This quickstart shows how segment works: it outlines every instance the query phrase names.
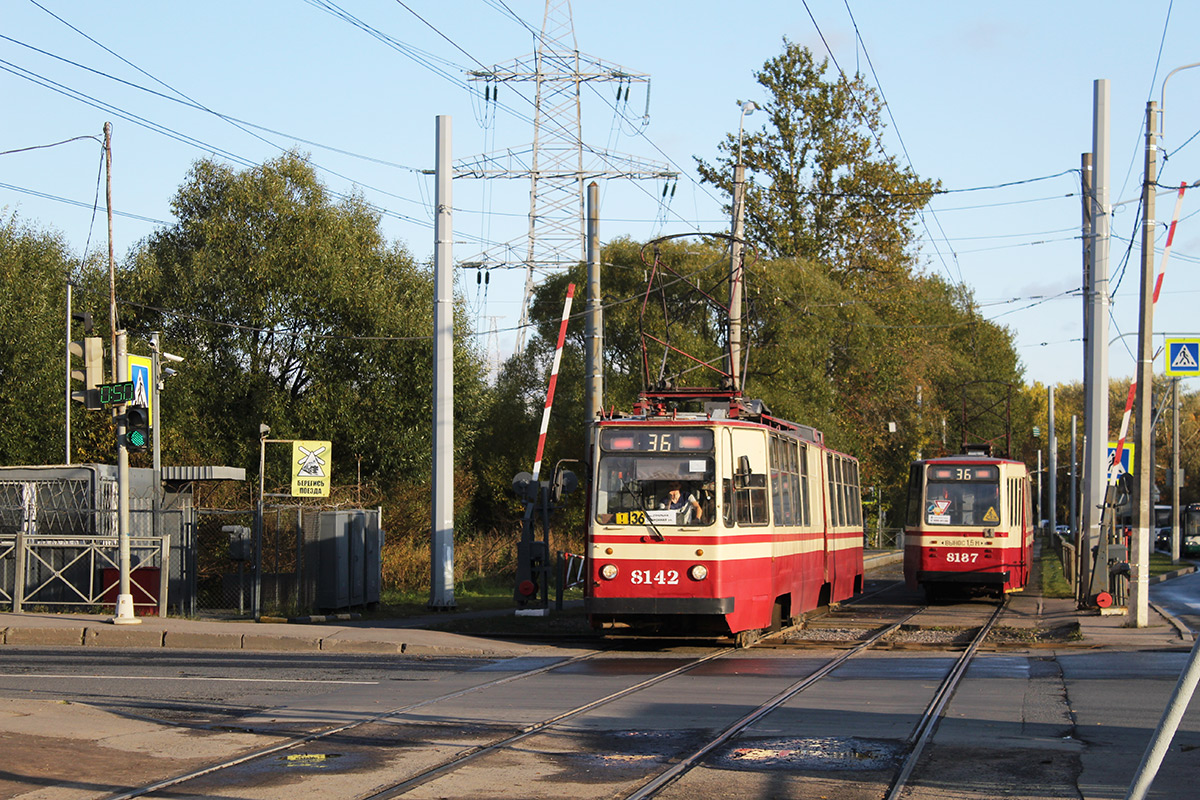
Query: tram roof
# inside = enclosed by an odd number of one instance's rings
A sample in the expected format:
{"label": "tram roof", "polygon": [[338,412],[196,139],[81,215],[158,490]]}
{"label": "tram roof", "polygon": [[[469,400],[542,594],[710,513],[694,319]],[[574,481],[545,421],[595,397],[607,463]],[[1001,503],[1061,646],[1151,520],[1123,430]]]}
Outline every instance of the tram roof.
{"label": "tram roof", "polygon": [[605,420],[657,422],[729,422],[755,424],[793,433],[808,441],[824,446],[824,434],[815,428],[773,416],[763,400],[743,397],[738,391],[694,388],[649,391],[641,393],[633,415],[625,416],[613,412]]}

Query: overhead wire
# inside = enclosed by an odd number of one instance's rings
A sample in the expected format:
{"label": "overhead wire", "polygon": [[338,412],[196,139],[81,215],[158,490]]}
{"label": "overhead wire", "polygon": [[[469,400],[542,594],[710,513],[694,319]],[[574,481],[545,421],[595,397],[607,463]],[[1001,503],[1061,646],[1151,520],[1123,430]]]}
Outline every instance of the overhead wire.
{"label": "overhead wire", "polygon": [[[911,169],[915,170],[895,117],[892,112],[891,105],[887,100],[884,90],[873,63],[862,35],[849,4],[849,0],[843,0],[848,15],[854,28],[857,42],[862,45],[863,54],[867,62],[883,103],[884,108],[887,113],[902,151]],[[935,211],[930,209],[934,222],[945,241],[949,244],[945,231],[940,222]],[[951,247],[951,253],[959,279],[959,283],[964,283],[961,267],[956,254]],[[932,240],[932,234],[925,223],[924,216],[920,215],[921,223]],[[808,15],[812,18],[811,9]],[[883,149],[880,142],[881,151]]]}

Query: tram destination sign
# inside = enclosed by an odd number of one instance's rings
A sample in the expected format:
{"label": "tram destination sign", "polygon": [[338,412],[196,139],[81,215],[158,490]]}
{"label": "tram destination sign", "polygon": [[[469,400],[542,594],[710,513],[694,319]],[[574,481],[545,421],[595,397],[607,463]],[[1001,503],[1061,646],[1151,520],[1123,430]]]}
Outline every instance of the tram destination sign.
{"label": "tram destination sign", "polygon": [[653,452],[659,453],[676,452],[707,452],[713,449],[713,432],[708,429],[692,429],[688,428],[668,429],[641,429],[629,427],[602,430],[601,445],[603,449],[610,451]]}

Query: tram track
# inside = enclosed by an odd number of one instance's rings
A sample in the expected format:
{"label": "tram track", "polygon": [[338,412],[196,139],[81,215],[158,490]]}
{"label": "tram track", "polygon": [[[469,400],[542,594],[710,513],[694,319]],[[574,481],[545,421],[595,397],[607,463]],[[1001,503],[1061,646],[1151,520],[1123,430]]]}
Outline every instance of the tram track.
{"label": "tram track", "polygon": [[[898,630],[909,620],[921,613],[924,609],[918,608],[905,618],[877,632],[851,649],[831,660],[820,669],[789,687],[715,736],[706,744],[624,797],[624,800],[648,800],[657,796],[711,754],[796,695],[812,686],[854,657],[866,651]],[[986,622],[980,627],[969,646],[963,651],[938,687],[906,743],[908,750],[884,800],[898,800],[911,778],[922,755],[959,683],[990,632],[1005,610],[1007,602],[997,606]]]}
{"label": "tram track", "polygon": [[[452,745],[457,751],[390,783],[351,795],[362,800],[379,800],[400,797],[452,774],[490,756],[507,752],[510,759],[519,757],[517,744],[541,734],[549,734],[555,726],[651,688],[723,657],[745,655],[747,651],[723,646],[637,682],[524,725],[515,731],[474,744]],[[187,783],[204,779],[205,793],[213,791],[214,778],[220,786],[222,774],[257,761],[266,761],[320,742],[344,741],[352,734],[369,744],[374,735],[367,726],[400,722],[409,714],[448,701],[592,660],[606,652],[596,650],[404,706],[396,707],[344,725],[300,735],[194,771],[111,796],[109,800],[160,796],[185,790]],[[868,637],[836,656],[711,735],[687,754],[670,758],[671,763],[625,796],[629,800],[655,797],[758,722],[854,658],[884,642],[925,609],[918,607],[871,633]],[[887,796],[888,800],[899,797],[968,665],[1003,610],[1001,606],[979,630],[974,642],[959,657],[906,743],[910,751]],[[759,644],[771,647],[785,630],[763,639]],[[432,731],[446,724],[434,721]],[[236,785],[236,777],[230,773],[230,785]]]}
{"label": "tram track", "polygon": [[287,736],[286,740],[273,745],[256,749],[238,756],[172,777],[109,796],[106,800],[131,800],[135,798],[151,796],[157,792],[254,761],[263,759],[295,749],[311,743],[338,736],[368,725],[404,715],[429,706],[506,684],[534,677],[564,666],[594,658],[602,654],[603,650],[593,650],[575,656],[435,697],[389,709],[353,722],[305,734]]}

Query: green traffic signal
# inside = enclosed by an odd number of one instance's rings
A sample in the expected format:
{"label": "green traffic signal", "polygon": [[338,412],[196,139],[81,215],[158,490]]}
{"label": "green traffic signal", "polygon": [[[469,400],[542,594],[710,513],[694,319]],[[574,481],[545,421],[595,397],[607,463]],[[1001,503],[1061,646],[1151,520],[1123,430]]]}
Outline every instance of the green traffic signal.
{"label": "green traffic signal", "polygon": [[126,407],[125,418],[125,445],[127,450],[131,452],[145,451],[150,439],[149,420],[148,409],[141,406],[130,405]]}

